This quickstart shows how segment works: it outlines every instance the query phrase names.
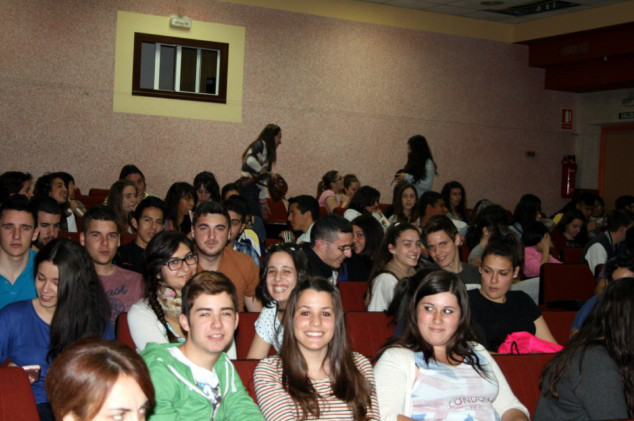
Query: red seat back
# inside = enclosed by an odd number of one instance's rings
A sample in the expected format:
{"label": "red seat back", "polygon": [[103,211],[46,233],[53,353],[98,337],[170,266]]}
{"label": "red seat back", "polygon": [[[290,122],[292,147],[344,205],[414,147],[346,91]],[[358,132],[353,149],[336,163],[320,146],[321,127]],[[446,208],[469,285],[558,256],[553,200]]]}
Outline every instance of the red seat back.
{"label": "red seat back", "polygon": [[260,360],[253,360],[240,359],[232,361],[244,386],[253,400],[257,403],[256,397],[253,376],[254,371],[256,367]]}
{"label": "red seat back", "polygon": [[575,317],[576,317],[576,312],[572,311],[544,311],[542,314],[551,332],[558,343],[562,345],[566,345],[569,339],[571,327]]}
{"label": "red seat back", "polygon": [[343,216],[346,210],[346,208],[338,207],[333,210],[334,215],[335,214],[341,216]]}
{"label": "red seat back", "polygon": [[267,238],[265,241],[265,246],[267,250],[272,246],[276,244],[281,243],[282,241],[281,239],[271,238]]}
{"label": "red seat back", "polygon": [[274,201],[267,197],[267,204],[269,208],[270,212],[269,216],[266,220],[267,223],[280,223],[285,224],[287,223],[288,213],[285,203],[283,200]]}
{"label": "red seat back", "polygon": [[96,196],[101,197],[104,199],[108,196],[110,189],[92,188],[89,191],[88,195],[91,196]]}
{"label": "red seat back", "polygon": [[352,311],[366,311],[367,307],[364,300],[365,295],[368,289],[368,282],[362,281],[347,281],[343,282],[339,282],[338,286],[342,302],[343,308],[345,312]]}
{"label": "red seat back", "polygon": [[116,335],[116,339],[120,342],[129,346],[133,349],[136,349],[136,346],[131,335],[129,327],[127,320],[127,311],[119,314],[116,320],[115,327]]}
{"label": "red seat back", "polygon": [[136,239],[136,234],[124,233],[122,233],[120,241],[121,245],[125,245],[135,241]]}
{"label": "red seat back", "polygon": [[106,196],[80,196],[82,197],[77,200],[79,200],[85,205],[87,209],[91,209],[96,206],[103,205]]}
{"label": "red seat back", "polygon": [[539,381],[543,369],[547,362],[554,358],[555,354],[527,354],[525,355],[494,355],[494,358],[501,370],[515,395],[528,409],[532,419],[540,396]]}
{"label": "red seat back", "polygon": [[238,360],[239,359],[246,359],[249,350],[255,334],[255,328],[254,324],[261,313],[241,312],[239,315],[239,324],[235,334],[236,350]]}
{"label": "red seat back", "polygon": [[327,208],[322,206],[320,206],[319,213],[319,217],[322,217],[328,214],[329,213]]}
{"label": "red seat back", "polygon": [[78,244],[80,243],[79,236],[80,238],[80,233],[76,232],[61,232],[60,230],[59,235],[59,237],[64,238],[70,239]]}
{"label": "red seat back", "polygon": [[561,255],[563,263],[583,263],[583,254],[584,248],[563,247]]}
{"label": "red seat back", "polygon": [[31,385],[28,379],[26,372],[20,367],[6,367],[0,369],[0,421],[14,421],[18,420],[27,421],[35,421],[39,420],[36,404]]}
{"label": "red seat back", "polygon": [[585,301],[593,296],[596,283],[594,278],[587,264],[561,264],[547,263],[542,265],[540,276],[541,280],[540,291],[540,302],[549,305],[557,302],[576,301]]}
{"label": "red seat back", "polygon": [[393,327],[391,324],[391,317],[382,312],[347,312],[345,315],[345,322],[348,335],[350,339],[350,346],[353,351],[360,353],[369,358],[377,354],[380,349],[393,334]]}

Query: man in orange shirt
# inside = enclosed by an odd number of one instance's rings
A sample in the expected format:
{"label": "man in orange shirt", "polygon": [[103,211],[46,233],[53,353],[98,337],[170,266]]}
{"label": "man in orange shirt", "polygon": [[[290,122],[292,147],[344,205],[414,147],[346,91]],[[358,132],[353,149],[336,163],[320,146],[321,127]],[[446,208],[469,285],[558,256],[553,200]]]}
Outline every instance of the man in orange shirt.
{"label": "man in orange shirt", "polygon": [[255,291],[259,281],[259,272],[258,268],[248,255],[227,247],[230,233],[230,218],[226,209],[219,203],[208,201],[199,205],[194,214],[192,229],[192,234],[197,246],[198,256],[198,270],[213,271],[221,272],[229,278],[236,288],[238,296],[238,310],[243,312],[245,308],[251,312],[261,311],[262,305],[255,295]]}

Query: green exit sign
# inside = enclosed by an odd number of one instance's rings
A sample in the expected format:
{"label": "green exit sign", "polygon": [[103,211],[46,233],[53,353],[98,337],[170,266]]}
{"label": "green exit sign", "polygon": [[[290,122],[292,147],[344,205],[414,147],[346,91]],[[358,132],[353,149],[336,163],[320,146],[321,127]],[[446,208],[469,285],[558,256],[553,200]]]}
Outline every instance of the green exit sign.
{"label": "green exit sign", "polygon": [[619,113],[619,120],[623,120],[634,119],[634,112],[623,112]]}

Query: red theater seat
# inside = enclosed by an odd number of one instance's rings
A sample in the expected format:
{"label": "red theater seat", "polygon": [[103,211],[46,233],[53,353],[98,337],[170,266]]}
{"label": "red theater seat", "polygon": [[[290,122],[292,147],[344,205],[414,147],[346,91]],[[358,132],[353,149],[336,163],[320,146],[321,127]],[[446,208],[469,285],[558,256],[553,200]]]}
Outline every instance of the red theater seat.
{"label": "red theater seat", "polygon": [[566,345],[569,339],[572,323],[577,313],[573,311],[544,311],[542,314],[551,332],[558,343],[562,345]]}
{"label": "red theater seat", "polygon": [[391,324],[391,317],[382,312],[347,312],[345,315],[346,328],[351,342],[351,349],[367,357],[371,357],[377,354],[380,349],[393,334],[393,327]]}
{"label": "red theater seat", "polygon": [[135,241],[136,239],[136,234],[124,233],[121,236],[120,244],[123,245],[125,245]]}
{"label": "red theater seat", "polygon": [[110,189],[92,188],[90,189],[89,190],[89,196],[95,196],[102,197],[105,199],[108,195],[110,191]]}
{"label": "red theater seat", "polygon": [[61,232],[61,230],[59,233],[59,237],[69,239],[79,244],[79,238],[80,234],[77,232],[74,233],[70,232]]}
{"label": "red theater seat", "polygon": [[116,339],[120,342],[129,346],[133,349],[136,349],[136,346],[132,338],[127,320],[127,311],[119,314],[115,323]]}
{"label": "red theater seat", "polygon": [[235,334],[236,350],[238,360],[239,359],[246,359],[253,339],[255,335],[255,329],[254,324],[261,313],[241,312],[239,315],[239,324]]}
{"label": "red theater seat", "polygon": [[0,369],[0,421],[14,421],[18,420],[29,421],[35,421],[39,420],[35,399],[26,373],[21,367],[6,367]]}
{"label": "red theater seat", "polygon": [[278,244],[282,242],[282,239],[268,238],[265,241],[265,246],[267,250],[272,246],[276,244]]}
{"label": "red theater seat", "polygon": [[368,283],[364,281],[347,281],[343,282],[339,282],[338,285],[342,301],[343,308],[345,312],[352,311],[366,311],[367,307],[365,303],[364,298],[368,288]]}
{"label": "red theater seat", "polygon": [[584,248],[563,247],[561,255],[562,261],[565,263],[583,263],[583,254]]}
{"label": "red theater seat", "polygon": [[102,205],[103,204],[106,197],[107,196],[94,196],[88,195],[90,196],[82,196],[82,197],[77,200],[79,200],[85,205],[87,209],[91,209],[96,206]]}
{"label": "red theater seat", "polygon": [[240,359],[232,361],[244,386],[253,400],[257,403],[254,384],[253,378],[253,374],[256,367],[260,360],[252,360]]}
{"label": "red theater seat", "polygon": [[267,223],[278,223],[285,224],[287,223],[288,213],[285,203],[283,200],[274,201],[267,197],[267,204],[269,208],[270,212],[269,216],[266,220]]}
{"label": "red theater seat", "polygon": [[556,354],[527,354],[525,355],[494,355],[495,360],[499,366],[516,397],[527,407],[532,419],[540,396],[539,381],[543,368]]}
{"label": "red theater seat", "polygon": [[[540,275],[540,303],[544,304],[548,307],[561,307],[563,303],[577,302],[582,302],[587,300],[593,296],[596,282],[587,264],[560,264],[548,263],[542,265]],[[569,307],[564,304],[563,307]]]}

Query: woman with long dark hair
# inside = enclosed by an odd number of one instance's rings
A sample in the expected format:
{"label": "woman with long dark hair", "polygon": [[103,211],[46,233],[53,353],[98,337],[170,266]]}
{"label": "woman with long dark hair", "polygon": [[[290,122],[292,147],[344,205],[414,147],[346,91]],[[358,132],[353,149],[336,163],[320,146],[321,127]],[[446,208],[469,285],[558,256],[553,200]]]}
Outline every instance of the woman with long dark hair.
{"label": "woman with long dark hair", "polygon": [[245,150],[242,155],[241,178],[241,194],[247,198],[252,214],[257,216],[262,217],[262,206],[268,196],[267,184],[271,178],[276,176],[271,172],[277,160],[277,149],[281,143],[282,139],[282,132],[280,127],[275,124],[267,124],[256,139]]}
{"label": "woman with long dark hair", "polygon": [[361,215],[370,214],[377,219],[377,220],[386,230],[389,225],[389,222],[382,212],[379,206],[380,192],[371,186],[361,186],[355,193],[350,202],[347,209],[344,213],[343,217],[350,221]]}
{"label": "woman with long dark hair", "polygon": [[564,247],[572,247],[576,248],[583,247],[582,237],[585,230],[585,219],[583,213],[579,210],[575,208],[567,211],[551,233],[551,237],[553,248],[557,251],[557,255],[560,256],[561,252]]}
{"label": "woman with long dark hair", "polygon": [[524,265],[523,272],[526,278],[537,277],[540,275],[540,269],[543,264],[548,263],[563,263],[553,257],[550,253],[552,246],[549,230],[543,223],[535,221],[525,226],[522,238],[522,243],[524,246]]}
{"label": "woman with long dark hair", "polygon": [[380,246],[374,257],[374,264],[369,277],[370,281],[366,298],[366,302],[369,311],[385,311],[391,303],[396,285],[403,279],[414,274],[422,248],[420,233],[415,225],[407,223],[392,225],[387,231]]}
{"label": "woman with long dark hair", "polygon": [[396,185],[394,189],[393,201],[392,205],[393,209],[392,215],[388,219],[389,223],[393,224],[399,222],[403,223],[406,222],[416,225],[419,223],[418,200],[418,196],[414,184],[403,182]]}
{"label": "woman with long dark hair", "polygon": [[481,210],[476,217],[474,223],[468,227],[465,240],[467,247],[470,251],[468,258],[468,263],[475,266],[480,266],[482,255],[491,237],[501,235],[508,232],[508,214],[506,210],[500,206],[495,204],[490,204]]}
{"label": "woman with long dark hair", "polygon": [[366,281],[369,279],[375,254],[380,247],[384,234],[384,229],[374,216],[368,214],[356,217],[352,222],[353,230],[353,242],[354,244],[352,256],[347,260],[348,276],[349,280],[356,281]]}
{"label": "woman with long dark hair", "polygon": [[88,338],[76,342],[61,354],[52,364],[46,380],[46,386],[55,418],[59,421],[100,421],[108,419],[119,420],[145,420],[151,409],[154,399],[154,389],[149,372],[142,358],[128,346],[115,341],[106,341],[94,338]]}
{"label": "woman with long dark hair", "polygon": [[290,296],[295,287],[307,277],[307,270],[308,264],[304,252],[298,245],[289,243],[283,243],[272,246],[268,251],[268,255],[263,266],[261,280],[256,291],[256,297],[263,303],[263,309],[255,323],[256,332],[247,356],[248,359],[261,359],[267,357],[272,345],[279,354],[281,348],[284,332],[281,322]]}
{"label": "woman with long dark hair", "polygon": [[535,421],[585,420],[604,420],[634,418],[634,334],[634,278],[623,278],[609,284],[588,318],[580,330],[544,369],[541,386],[542,394],[535,413]]}
{"label": "woman with long dark hair", "polygon": [[415,419],[438,420],[517,420],[528,421],[528,411],[515,397],[499,368],[489,353],[480,345],[474,342],[474,336],[470,328],[470,312],[467,294],[464,284],[457,275],[446,271],[435,271],[425,277],[410,300],[408,313],[404,321],[402,334],[389,340],[380,353],[375,369],[381,420],[411,420]]}
{"label": "woman with long dark hair", "polygon": [[130,216],[134,211],[138,202],[137,203],[138,194],[136,185],[132,182],[127,180],[117,180],[111,187],[107,199],[107,206],[113,211],[116,216],[118,226],[121,233],[132,233],[135,231],[131,228],[130,221]]}
{"label": "woman with long dark hair", "polygon": [[167,222],[167,230],[178,231],[187,234],[191,232],[191,222],[190,213],[195,209],[197,201],[197,196],[196,191],[191,184],[184,182],[175,182],[169,189],[166,195],[165,200],[167,211],[165,218]]}
{"label": "woman with long dark hair", "polygon": [[517,240],[521,241],[526,227],[530,224],[541,219],[541,215],[539,205],[533,201],[521,200],[516,206],[513,214],[512,223],[509,227],[509,230],[515,235]]}
{"label": "woman with long dark hair", "polygon": [[372,368],[368,360],[361,355],[350,351],[346,335],[343,310],[338,289],[323,278],[310,278],[297,286],[289,299],[283,320],[284,332],[281,354],[264,359],[258,365],[254,374],[254,381],[258,403],[266,420],[316,420],[320,419],[379,420]]}
{"label": "woman with long dark hair", "polygon": [[441,194],[449,211],[448,215],[451,219],[468,222],[468,216],[466,212],[466,195],[464,187],[457,181],[450,181],[444,185]]}
{"label": "woman with long dark hair", "polygon": [[54,199],[62,209],[62,217],[60,225],[60,230],[64,232],[78,232],[77,222],[75,216],[69,207],[69,203],[68,199],[69,195],[64,179],[58,171],[54,173],[47,173],[38,178],[35,184],[33,195],[35,197],[50,197]]}
{"label": "woman with long dark hair", "polygon": [[358,177],[354,174],[347,174],[343,177],[344,187],[344,192],[350,201],[354,195],[361,185]]}
{"label": "woman with long dark hair", "polygon": [[180,327],[179,318],[181,311],[181,291],[185,284],[196,272],[197,256],[194,251],[194,244],[182,233],[174,231],[166,231],[158,234],[149,242],[145,252],[145,298],[132,305],[128,314],[128,322],[132,338],[138,350],[143,352],[148,342],[163,343],[184,341],[185,336]]}
{"label": "woman with long dark hair", "polygon": [[197,197],[197,204],[210,200],[218,202],[221,202],[220,189],[219,185],[213,173],[207,171],[203,171],[195,176],[193,184]]}
{"label": "woman with long dark hair", "polygon": [[414,185],[417,191],[418,197],[422,196],[424,192],[431,190],[434,177],[437,173],[437,166],[434,160],[426,138],[421,135],[415,135],[410,138],[407,143],[408,147],[408,157],[406,165],[404,169],[397,173],[395,180],[398,182],[406,181]]}
{"label": "woman with long dark hair", "polygon": [[114,334],[110,319],[110,307],[88,252],[82,247],[68,239],[60,238],[50,242],[39,251],[35,258],[35,286],[37,295],[35,299],[15,302],[0,310],[0,361],[7,359],[19,366],[38,366],[30,369],[39,372],[34,376],[32,385],[40,417],[45,420],[53,420],[44,385],[44,381],[50,363],[73,342],[80,338],[94,336],[114,339]]}
{"label": "woman with long dark hair", "polygon": [[480,268],[481,288],[469,290],[470,306],[473,321],[477,323],[482,340],[479,342],[495,353],[509,334],[516,332],[528,332],[543,340],[556,343],[545,320],[535,302],[524,291],[512,291],[511,287],[514,281],[518,279],[521,261],[518,244],[510,233],[507,238],[492,238],[483,252]]}

